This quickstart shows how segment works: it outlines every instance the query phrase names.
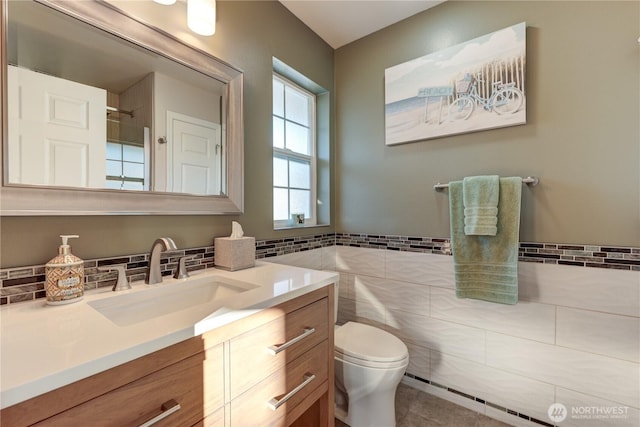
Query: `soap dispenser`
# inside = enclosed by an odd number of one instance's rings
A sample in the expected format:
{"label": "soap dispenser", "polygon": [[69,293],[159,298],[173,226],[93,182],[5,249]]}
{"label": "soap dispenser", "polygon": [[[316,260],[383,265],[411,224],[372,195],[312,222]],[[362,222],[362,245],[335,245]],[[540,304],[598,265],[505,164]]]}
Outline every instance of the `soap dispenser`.
{"label": "soap dispenser", "polygon": [[68,239],[73,238],[78,238],[78,235],[59,235],[62,239],[62,244],[59,248],[59,254],[45,265],[46,280],[45,284],[46,296],[46,302],[50,305],[57,305],[66,304],[78,301],[82,299],[84,292],[84,261],[71,253],[71,248],[68,243]]}

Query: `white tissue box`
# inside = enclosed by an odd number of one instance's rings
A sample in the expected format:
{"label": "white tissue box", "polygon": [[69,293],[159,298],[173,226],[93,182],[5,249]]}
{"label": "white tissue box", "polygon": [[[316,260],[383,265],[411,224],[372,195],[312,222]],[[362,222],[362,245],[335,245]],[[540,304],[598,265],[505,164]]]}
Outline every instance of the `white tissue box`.
{"label": "white tissue box", "polygon": [[214,261],[215,267],[230,271],[234,271],[249,268],[255,266],[255,237],[250,237],[232,238],[228,237],[214,238]]}

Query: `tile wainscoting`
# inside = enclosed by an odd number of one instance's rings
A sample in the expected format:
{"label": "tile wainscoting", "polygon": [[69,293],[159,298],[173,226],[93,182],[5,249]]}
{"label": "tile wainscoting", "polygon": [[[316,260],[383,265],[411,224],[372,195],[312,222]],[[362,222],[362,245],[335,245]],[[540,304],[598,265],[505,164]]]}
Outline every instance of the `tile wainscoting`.
{"label": "tile wainscoting", "polygon": [[[270,261],[309,268],[334,270],[340,273],[339,322],[354,320],[387,329],[406,342],[410,352],[410,363],[404,383],[513,425],[531,426],[554,425],[547,414],[551,404],[562,403],[569,411],[561,426],[639,426],[640,419],[640,248],[524,243],[520,244],[519,283],[519,303],[509,306],[455,297],[453,263],[448,239],[335,233],[256,241],[256,256]],[[2,304],[43,297],[44,265],[0,270]],[[147,253],[86,261],[86,287],[91,288],[114,285],[114,273],[99,272],[97,268],[111,264],[127,264],[127,276],[134,280],[143,279]],[[194,257],[188,263],[190,270],[208,268],[214,265],[213,246],[171,252],[163,255],[163,274],[171,274],[180,256]]]}
{"label": "tile wainscoting", "polygon": [[566,418],[555,426],[636,427],[640,424],[640,277],[637,248],[522,243],[520,249],[519,278],[519,303],[513,306],[456,298],[452,257],[440,255],[450,253],[449,240],[392,236],[338,235],[334,246],[276,256],[269,261],[305,267],[340,271],[338,322],[355,321],[371,324],[394,333],[408,345],[411,360],[404,383],[510,424],[520,426],[555,425],[547,412],[555,402],[566,407]]}
{"label": "tile wainscoting", "polygon": [[[341,246],[382,249],[393,251],[451,255],[450,239],[407,236],[397,236],[339,233],[331,233],[278,239],[265,239],[256,241],[256,257],[260,259],[298,253],[329,246]],[[640,271],[640,248],[587,245],[577,245],[546,243],[526,243],[520,243],[519,254],[520,261],[529,262],[622,270]],[[31,300],[44,297],[44,265],[0,269],[0,305]],[[101,267],[120,264],[126,266],[126,273],[130,281],[141,280],[148,262],[148,254],[134,254],[85,261],[85,290],[106,286],[113,286],[116,280],[115,273],[99,271]],[[188,256],[187,266],[190,271],[200,269],[214,267],[214,249],[212,245],[206,247],[185,249],[162,254],[162,268],[164,276],[172,274],[180,257]]]}

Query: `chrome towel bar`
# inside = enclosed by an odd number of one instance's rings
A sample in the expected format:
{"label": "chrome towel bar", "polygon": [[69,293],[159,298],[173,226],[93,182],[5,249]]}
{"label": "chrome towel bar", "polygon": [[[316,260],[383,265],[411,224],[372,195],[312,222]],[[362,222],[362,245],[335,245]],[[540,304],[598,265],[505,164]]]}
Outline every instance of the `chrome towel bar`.
{"label": "chrome towel bar", "polygon": [[[522,179],[522,183],[530,186],[534,186],[538,184],[539,182],[539,178],[530,176]],[[450,186],[448,185],[450,184],[443,184],[438,182],[438,183],[433,186],[434,190],[438,191],[442,191]]]}

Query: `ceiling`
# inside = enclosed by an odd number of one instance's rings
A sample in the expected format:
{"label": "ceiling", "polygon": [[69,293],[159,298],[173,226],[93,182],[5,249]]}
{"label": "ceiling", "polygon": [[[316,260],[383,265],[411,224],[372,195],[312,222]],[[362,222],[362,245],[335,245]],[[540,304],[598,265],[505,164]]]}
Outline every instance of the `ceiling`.
{"label": "ceiling", "polygon": [[278,0],[289,10],[331,46],[336,49],[347,44],[418,13],[444,2],[446,0]]}
{"label": "ceiling", "polygon": [[[203,74],[149,50],[140,48],[116,36],[95,29],[53,9],[34,2],[12,1],[8,4],[9,17],[8,26],[10,48],[7,53],[7,61],[11,64],[81,83],[105,89],[114,93],[121,93],[139,81],[151,72],[158,72],[182,81],[186,81],[204,91],[217,90],[219,95],[223,89],[223,83],[212,84],[213,79]],[[100,46],[100,51],[95,50],[95,46]]]}

